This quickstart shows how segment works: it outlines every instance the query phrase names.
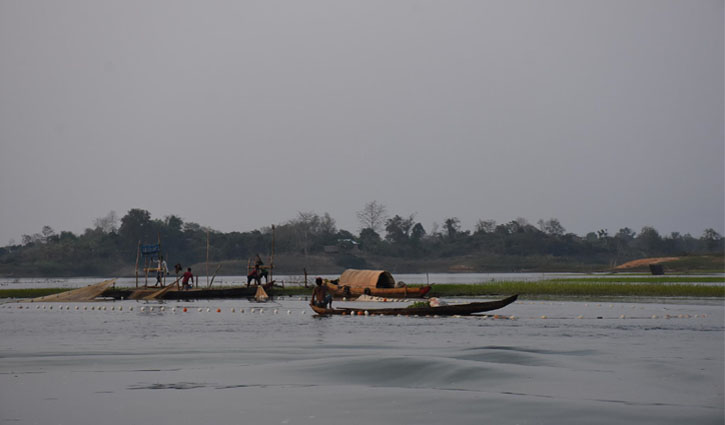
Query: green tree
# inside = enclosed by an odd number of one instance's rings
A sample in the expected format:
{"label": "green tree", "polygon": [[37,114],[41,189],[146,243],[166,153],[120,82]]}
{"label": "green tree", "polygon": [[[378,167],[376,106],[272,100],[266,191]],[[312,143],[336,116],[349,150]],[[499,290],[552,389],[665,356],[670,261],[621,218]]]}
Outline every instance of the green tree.
{"label": "green tree", "polygon": [[410,239],[415,242],[417,242],[424,238],[426,236],[426,232],[422,224],[420,223],[416,223],[413,227],[411,231],[411,235]]}
{"label": "green tree", "polygon": [[153,236],[151,220],[151,216],[148,211],[140,209],[131,209],[121,220],[121,225],[119,229],[119,235],[121,238],[123,245],[124,256],[130,256],[136,252],[138,242],[150,241],[151,239],[156,240],[156,235]]}
{"label": "green tree", "polygon": [[118,231],[118,219],[117,215],[114,211],[110,211],[106,216],[98,218],[94,221],[95,228],[99,229],[105,233],[114,233]]}
{"label": "green tree", "polygon": [[382,241],[380,235],[371,228],[364,228],[360,233],[359,240],[362,249],[369,252],[377,250]]}
{"label": "green tree", "polygon": [[548,235],[553,236],[561,236],[565,234],[565,230],[557,218],[551,218],[547,220],[539,220],[537,224],[539,225],[540,230]]}
{"label": "green tree", "polygon": [[445,235],[448,239],[452,240],[456,238],[461,232],[461,225],[460,220],[456,217],[450,217],[452,218],[447,218],[444,222]]}
{"label": "green tree", "polygon": [[662,239],[660,235],[656,229],[650,226],[644,226],[640,231],[639,235],[636,238],[636,242],[638,247],[643,250],[645,255],[650,255],[658,253],[662,250]]}
{"label": "green tree", "polygon": [[711,228],[707,228],[703,233],[701,240],[703,240],[705,244],[705,249],[709,252],[719,252],[723,250],[723,245],[722,236],[718,232]]}
{"label": "green tree", "polygon": [[634,240],[636,233],[629,228],[628,227],[624,227],[619,230],[615,236],[615,238],[623,242],[628,243]]}
{"label": "green tree", "polygon": [[414,225],[414,215],[409,216],[408,218],[404,218],[399,215],[395,215],[394,217],[386,221],[386,240],[395,243],[404,244],[409,240],[411,231]]}
{"label": "green tree", "polygon": [[492,233],[495,231],[496,227],[496,221],[494,220],[479,220],[476,224],[475,229],[475,233]]}
{"label": "green tree", "polygon": [[54,240],[55,235],[55,231],[50,226],[46,225],[42,228],[41,235],[42,233],[42,240],[44,243],[48,243]]}

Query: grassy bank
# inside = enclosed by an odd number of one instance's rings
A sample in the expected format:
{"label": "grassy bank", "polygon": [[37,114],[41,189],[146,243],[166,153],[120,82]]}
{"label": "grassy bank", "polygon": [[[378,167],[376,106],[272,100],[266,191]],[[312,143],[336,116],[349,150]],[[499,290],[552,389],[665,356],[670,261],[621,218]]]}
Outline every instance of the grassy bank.
{"label": "grassy bank", "polygon": [[715,276],[682,276],[678,277],[662,276],[635,276],[600,277],[582,278],[569,278],[549,279],[541,282],[564,283],[580,282],[585,283],[646,283],[659,284],[682,283],[718,283],[725,284],[725,277]]}
{"label": "grassy bank", "polygon": [[429,296],[443,297],[455,296],[511,295],[520,293],[523,297],[554,296],[608,297],[613,296],[651,297],[714,297],[725,298],[725,286],[703,285],[644,283],[607,283],[583,281],[541,281],[539,282],[497,282],[469,285],[463,284],[441,285],[434,285]]}
{"label": "grassy bank", "polygon": [[45,296],[67,291],[69,289],[63,288],[29,288],[27,289],[4,289],[0,290],[0,298],[33,298]]}

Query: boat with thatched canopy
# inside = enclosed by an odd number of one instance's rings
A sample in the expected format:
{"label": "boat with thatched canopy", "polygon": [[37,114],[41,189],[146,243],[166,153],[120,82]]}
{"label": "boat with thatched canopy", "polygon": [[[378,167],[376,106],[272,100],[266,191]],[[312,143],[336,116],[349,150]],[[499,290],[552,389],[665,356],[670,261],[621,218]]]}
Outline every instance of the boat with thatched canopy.
{"label": "boat with thatched canopy", "polygon": [[378,297],[397,298],[420,298],[426,295],[430,290],[432,286],[428,285],[411,287],[401,282],[396,283],[395,279],[389,272],[382,270],[366,270],[348,269],[343,272],[339,278],[333,281],[325,281],[325,284],[330,292],[334,297],[345,297],[347,298],[359,296],[364,294]]}

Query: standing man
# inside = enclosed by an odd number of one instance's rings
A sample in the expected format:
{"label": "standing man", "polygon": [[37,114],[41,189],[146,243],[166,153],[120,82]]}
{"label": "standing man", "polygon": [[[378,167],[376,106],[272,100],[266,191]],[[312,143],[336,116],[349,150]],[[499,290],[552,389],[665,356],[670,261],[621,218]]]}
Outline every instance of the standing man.
{"label": "standing man", "polygon": [[321,277],[316,277],[316,287],[314,288],[310,304],[323,308],[332,308],[332,295],[328,291],[327,287],[324,285]]}
{"label": "standing man", "polygon": [[164,284],[162,278],[166,276],[168,273],[168,269],[166,261],[165,261],[163,256],[160,256],[158,262],[157,273],[157,277],[156,275],[157,280],[155,286],[159,286],[164,287]]}

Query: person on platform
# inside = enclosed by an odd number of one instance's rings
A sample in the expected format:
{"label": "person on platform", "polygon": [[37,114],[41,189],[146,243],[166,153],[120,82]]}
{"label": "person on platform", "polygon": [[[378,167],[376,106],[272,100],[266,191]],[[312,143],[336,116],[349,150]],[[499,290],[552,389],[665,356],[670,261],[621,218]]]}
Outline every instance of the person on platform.
{"label": "person on platform", "polygon": [[156,278],[156,282],[155,286],[159,286],[159,284],[162,288],[164,286],[163,281],[163,277],[165,277],[168,273],[168,269],[166,261],[165,261],[163,256],[160,256],[158,262],[157,273]]}
{"label": "person on platform", "polygon": [[[182,289],[186,290],[190,289],[193,284],[194,280],[194,277],[192,273],[192,269],[189,267],[185,273],[183,274],[182,281]],[[191,284],[188,283],[191,278]]]}

